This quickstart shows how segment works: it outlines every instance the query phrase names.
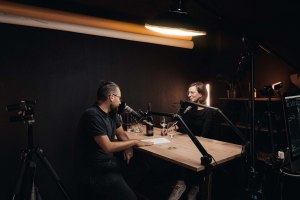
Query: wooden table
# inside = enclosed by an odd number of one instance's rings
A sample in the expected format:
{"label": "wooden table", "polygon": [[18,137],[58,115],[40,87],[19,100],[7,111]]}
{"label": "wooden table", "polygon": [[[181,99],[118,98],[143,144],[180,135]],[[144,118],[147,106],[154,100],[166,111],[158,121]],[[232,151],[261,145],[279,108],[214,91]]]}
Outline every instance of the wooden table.
{"label": "wooden table", "polygon": [[[187,134],[176,132],[176,136],[172,139],[170,143],[160,144],[156,144],[152,146],[140,147],[136,149],[152,155],[176,164],[197,172],[205,172],[205,167],[200,164],[200,159],[202,155]],[[216,162],[212,161],[211,165],[214,167],[225,163],[238,157],[240,157],[242,149],[241,145],[234,144],[226,142],[210,139],[202,137],[196,137],[209,154],[213,157]],[[157,128],[154,128],[154,136],[145,136],[145,127],[143,127],[143,132],[141,133],[129,132],[128,135],[130,139],[145,139],[165,137],[165,138],[170,140],[169,136],[160,136],[161,129]],[[205,175],[204,181],[206,182],[207,191],[208,191],[204,199],[211,199],[211,171]],[[177,147],[174,149],[169,149],[170,146]]]}

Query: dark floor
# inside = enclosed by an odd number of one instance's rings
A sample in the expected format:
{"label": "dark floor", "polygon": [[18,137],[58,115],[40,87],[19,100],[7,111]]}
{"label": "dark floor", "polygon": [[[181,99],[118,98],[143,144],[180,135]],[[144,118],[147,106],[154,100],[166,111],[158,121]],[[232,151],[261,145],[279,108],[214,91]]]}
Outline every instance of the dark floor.
{"label": "dark floor", "polygon": [[[237,159],[232,161],[213,170],[212,186],[212,190],[211,194],[212,200],[257,200],[261,199],[266,200],[290,200],[295,198],[291,196],[298,190],[296,189],[290,189],[298,187],[292,182],[283,182],[279,175],[278,170],[274,169],[274,166],[268,164],[262,161],[256,163],[256,172],[254,176],[255,179],[248,175],[249,169],[244,166],[245,164],[241,162],[241,159]],[[143,160],[142,164],[139,162],[136,166],[132,165],[134,173],[138,172],[139,176],[131,175],[127,176],[140,200],[167,200],[178,177],[178,171],[176,170],[176,166],[160,159],[144,155],[137,155],[137,157],[141,156]],[[186,191],[181,198],[182,199],[186,199]],[[201,199],[200,194],[198,199]]]}
{"label": "dark floor", "polygon": [[[174,165],[160,159],[150,156],[140,155],[143,159],[144,163],[136,165],[137,169],[130,170],[135,171],[127,176],[128,179],[134,189],[141,200],[164,200],[168,198],[178,178],[178,168]],[[240,200],[243,193],[245,183],[244,182],[240,163],[240,160],[236,160],[227,165],[225,165],[214,170],[213,174],[212,191],[212,200],[227,199]],[[137,172],[138,170],[139,176],[134,175],[132,174]],[[186,191],[183,195],[182,199],[185,199]],[[199,200],[201,195],[197,195]],[[135,168],[134,163],[131,167]]]}

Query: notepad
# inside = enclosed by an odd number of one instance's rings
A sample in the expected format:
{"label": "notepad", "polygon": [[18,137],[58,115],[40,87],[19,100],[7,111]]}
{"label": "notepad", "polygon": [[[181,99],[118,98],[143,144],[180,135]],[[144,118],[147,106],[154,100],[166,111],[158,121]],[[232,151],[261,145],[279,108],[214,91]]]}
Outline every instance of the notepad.
{"label": "notepad", "polygon": [[153,138],[149,139],[145,139],[141,141],[149,142],[153,142],[155,144],[159,144],[170,143],[170,140],[169,140],[165,138]]}

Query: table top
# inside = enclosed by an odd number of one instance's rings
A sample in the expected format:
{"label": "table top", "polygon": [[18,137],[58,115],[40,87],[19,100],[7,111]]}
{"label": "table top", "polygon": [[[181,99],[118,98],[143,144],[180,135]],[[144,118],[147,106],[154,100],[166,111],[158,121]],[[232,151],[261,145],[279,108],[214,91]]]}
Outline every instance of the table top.
{"label": "table top", "polygon": [[[141,140],[148,139],[161,138],[165,138],[171,141],[170,143],[156,144],[149,146],[141,147],[137,148],[137,149],[152,155],[171,162],[189,169],[195,171],[199,172],[205,169],[203,165],[200,164],[200,159],[202,155],[187,134],[176,132],[175,136],[172,140],[167,136],[161,136],[161,128],[154,128],[154,136],[145,136],[145,127],[143,127],[143,133],[128,132],[128,137],[131,139],[137,139]],[[197,138],[208,153],[215,159],[216,163],[215,164],[214,159],[211,164],[214,166],[222,164],[241,156],[242,146],[236,144],[215,140],[197,136]],[[174,149],[169,149],[170,146],[177,147]]]}

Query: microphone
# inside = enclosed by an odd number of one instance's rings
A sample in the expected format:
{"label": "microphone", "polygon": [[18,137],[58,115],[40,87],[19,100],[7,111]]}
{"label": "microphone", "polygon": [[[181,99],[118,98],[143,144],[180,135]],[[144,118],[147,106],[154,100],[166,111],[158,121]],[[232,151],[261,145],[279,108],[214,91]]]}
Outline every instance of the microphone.
{"label": "microphone", "polygon": [[184,110],[183,115],[184,115],[192,109],[192,106],[189,106]]}
{"label": "microphone", "polygon": [[200,106],[198,107],[208,108],[212,108],[213,110],[213,107],[207,106],[202,104],[191,102],[193,101],[181,100],[180,103],[181,107],[183,105],[188,105],[189,108],[189,106],[193,108],[193,107],[197,107]]}
{"label": "microphone", "polygon": [[141,121],[145,124],[152,126],[153,126],[153,124],[145,119],[144,118],[143,116],[127,105],[126,104],[125,102],[122,102],[119,108],[118,113],[121,114],[124,110],[127,113],[132,114],[137,120]]}

